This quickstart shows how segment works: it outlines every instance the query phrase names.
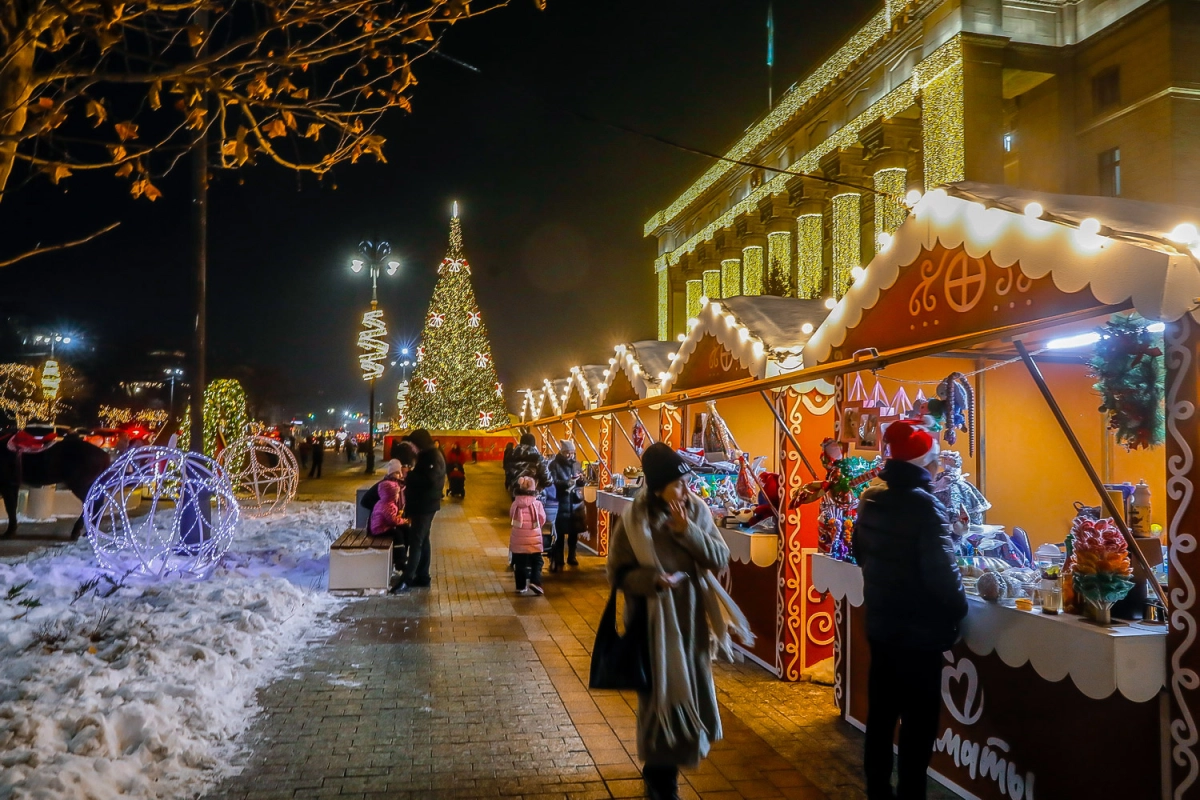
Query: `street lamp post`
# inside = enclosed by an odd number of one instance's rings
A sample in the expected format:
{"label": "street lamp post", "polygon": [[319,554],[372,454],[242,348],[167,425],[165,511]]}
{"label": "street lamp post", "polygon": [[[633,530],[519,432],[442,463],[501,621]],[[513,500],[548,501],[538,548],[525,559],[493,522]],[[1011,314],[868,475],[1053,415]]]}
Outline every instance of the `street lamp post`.
{"label": "street lamp post", "polygon": [[360,257],[351,261],[351,270],[356,273],[362,272],[364,268],[368,269],[372,282],[371,310],[364,315],[363,322],[364,329],[359,335],[359,348],[365,351],[360,357],[360,366],[369,385],[368,446],[365,474],[373,474],[375,466],[375,382],[384,372],[384,361],[387,355],[386,329],[382,317],[382,312],[378,310],[377,290],[379,273],[385,269],[389,275],[394,275],[400,266],[400,262],[391,257],[391,245],[385,241],[374,242],[365,240],[359,244]]}
{"label": "street lamp post", "polygon": [[182,377],[183,373],[182,368],[165,368],[164,373],[168,378],[170,386],[169,398],[168,419],[173,418],[174,410],[174,395],[176,380]]}

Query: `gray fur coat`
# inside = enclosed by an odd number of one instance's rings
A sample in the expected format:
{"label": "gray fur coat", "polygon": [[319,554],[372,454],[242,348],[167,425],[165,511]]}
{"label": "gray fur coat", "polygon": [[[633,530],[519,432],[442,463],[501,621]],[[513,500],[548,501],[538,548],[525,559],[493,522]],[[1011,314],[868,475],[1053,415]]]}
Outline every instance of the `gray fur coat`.
{"label": "gray fur coat", "polygon": [[[711,664],[716,653],[730,654],[730,632],[747,642],[754,640],[744,617],[713,575],[726,568],[730,553],[709,512],[700,499],[689,495],[689,526],[683,534],[672,533],[666,513],[651,507],[644,489],[614,526],[607,563],[610,586],[622,575],[620,587],[625,593],[627,619],[641,603],[647,607],[651,632],[652,691],[638,694],[638,754],[645,763],[694,767],[707,754],[711,743],[723,737]],[[672,589],[659,589],[656,581],[660,572],[670,573],[687,572],[688,579]]]}

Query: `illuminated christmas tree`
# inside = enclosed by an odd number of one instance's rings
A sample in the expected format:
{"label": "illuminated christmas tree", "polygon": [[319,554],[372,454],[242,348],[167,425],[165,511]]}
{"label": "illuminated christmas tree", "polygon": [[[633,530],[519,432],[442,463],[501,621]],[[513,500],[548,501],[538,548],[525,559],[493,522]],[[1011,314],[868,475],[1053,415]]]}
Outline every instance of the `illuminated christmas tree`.
{"label": "illuminated christmas tree", "polygon": [[486,430],[508,423],[508,416],[492,356],[489,338],[472,288],[470,267],[463,250],[463,238],[456,202],[451,222],[449,250],[438,269],[438,276],[427,315],[407,400],[407,422],[409,427],[436,430]]}

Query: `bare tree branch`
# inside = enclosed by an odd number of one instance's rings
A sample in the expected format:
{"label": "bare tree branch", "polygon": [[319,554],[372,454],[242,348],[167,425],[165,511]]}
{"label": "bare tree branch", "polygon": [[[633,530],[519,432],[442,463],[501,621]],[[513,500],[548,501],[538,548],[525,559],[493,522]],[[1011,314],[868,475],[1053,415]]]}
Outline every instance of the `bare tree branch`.
{"label": "bare tree branch", "polygon": [[0,268],[6,267],[28,258],[43,254],[73,247],[84,244],[120,226],[119,220],[87,236],[77,240],[46,246],[40,246],[0,262]]}

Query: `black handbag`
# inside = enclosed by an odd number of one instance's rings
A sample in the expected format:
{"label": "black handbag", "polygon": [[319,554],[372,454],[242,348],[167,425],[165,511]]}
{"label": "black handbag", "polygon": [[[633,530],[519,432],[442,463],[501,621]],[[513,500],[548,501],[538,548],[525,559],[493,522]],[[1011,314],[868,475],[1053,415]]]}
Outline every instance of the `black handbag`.
{"label": "black handbag", "polygon": [[651,688],[651,676],[648,619],[645,601],[639,598],[637,609],[623,636],[618,632],[616,625],[617,593],[623,574],[618,577],[600,621],[591,657],[589,688],[597,690],[633,690],[647,693]]}

